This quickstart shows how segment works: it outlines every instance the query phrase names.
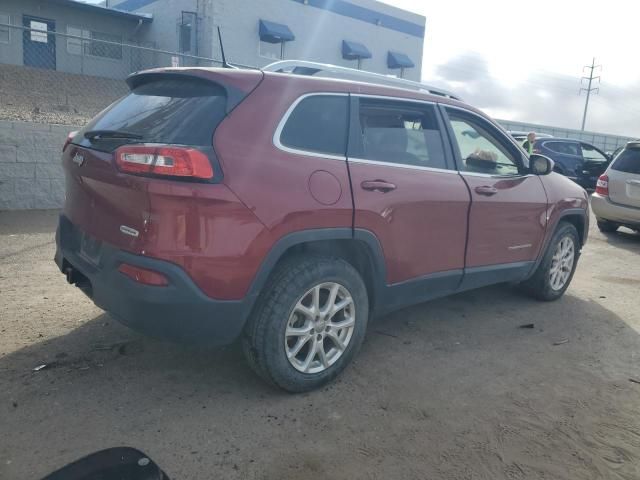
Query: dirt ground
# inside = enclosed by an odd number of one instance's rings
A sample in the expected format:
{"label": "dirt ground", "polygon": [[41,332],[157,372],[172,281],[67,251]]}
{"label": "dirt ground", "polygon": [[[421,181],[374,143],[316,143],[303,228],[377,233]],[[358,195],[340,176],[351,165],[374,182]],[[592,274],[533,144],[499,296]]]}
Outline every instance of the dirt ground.
{"label": "dirt ground", "polygon": [[[118,324],[67,283],[53,264],[55,212],[0,213],[0,479],[37,479],[54,469],[98,449],[124,445],[138,447],[162,466],[172,479],[624,479],[640,479],[640,236],[625,230],[607,237],[593,230],[570,289],[558,303],[537,303],[507,286],[491,287],[403,310],[372,325],[357,361],[332,385],[320,391],[294,396],[269,388],[251,373],[236,346],[218,350],[203,350],[146,339]],[[532,322],[535,328],[518,328]]]}

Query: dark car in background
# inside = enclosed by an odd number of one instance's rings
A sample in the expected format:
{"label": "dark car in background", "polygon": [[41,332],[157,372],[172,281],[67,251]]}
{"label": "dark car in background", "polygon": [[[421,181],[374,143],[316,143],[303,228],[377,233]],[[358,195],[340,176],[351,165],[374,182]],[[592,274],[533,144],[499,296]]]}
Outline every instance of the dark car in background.
{"label": "dark car in background", "polygon": [[611,159],[606,153],[592,145],[578,140],[555,138],[542,138],[535,141],[534,152],[552,158],[555,163],[555,171],[570,178],[584,188],[594,189],[599,177],[607,168]]}

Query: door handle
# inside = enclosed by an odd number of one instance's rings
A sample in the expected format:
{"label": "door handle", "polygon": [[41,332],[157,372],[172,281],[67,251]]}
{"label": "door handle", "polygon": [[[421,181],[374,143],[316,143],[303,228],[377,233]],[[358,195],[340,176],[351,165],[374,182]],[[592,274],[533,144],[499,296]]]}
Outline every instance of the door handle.
{"label": "door handle", "polygon": [[630,179],[626,181],[626,183],[632,185],[636,185],[640,186],[640,180],[639,180]]}
{"label": "door handle", "polygon": [[396,189],[396,185],[392,183],[381,180],[366,180],[361,183],[361,188],[365,190],[371,191],[375,191],[385,193]]}
{"label": "door handle", "polygon": [[499,192],[498,191],[495,187],[491,186],[485,186],[479,186],[475,188],[475,192],[481,195],[490,196],[494,195]]}

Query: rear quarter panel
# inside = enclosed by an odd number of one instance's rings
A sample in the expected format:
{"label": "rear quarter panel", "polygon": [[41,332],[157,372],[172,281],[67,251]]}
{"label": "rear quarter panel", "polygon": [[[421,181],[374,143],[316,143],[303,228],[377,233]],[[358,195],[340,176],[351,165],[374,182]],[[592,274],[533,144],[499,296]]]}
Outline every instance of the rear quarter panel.
{"label": "rear quarter panel", "polygon": [[[311,92],[328,92],[347,93],[342,83],[328,84],[318,88],[317,82],[305,82],[302,78],[277,77],[266,74],[263,81],[253,94],[236,108],[217,130],[214,139],[215,149],[224,173],[224,182],[242,201],[266,227],[265,252],[281,237],[299,230],[352,226],[353,206],[346,160],[333,160],[308,155],[286,152],[274,146],[273,137],[277,126],[291,104],[301,95]],[[330,191],[332,198],[316,198]],[[310,180],[313,172],[323,172]],[[252,267],[257,270],[259,265],[255,262]],[[314,189],[315,196],[310,192]]]}

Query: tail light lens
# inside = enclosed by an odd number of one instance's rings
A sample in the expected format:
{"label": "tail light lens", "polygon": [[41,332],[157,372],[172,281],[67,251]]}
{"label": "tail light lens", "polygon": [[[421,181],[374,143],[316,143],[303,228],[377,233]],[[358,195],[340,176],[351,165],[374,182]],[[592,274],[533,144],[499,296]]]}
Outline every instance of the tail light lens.
{"label": "tail light lens", "polygon": [[596,190],[594,191],[600,195],[607,196],[609,195],[608,184],[608,177],[605,173],[598,178],[596,185]]}
{"label": "tail light lens", "polygon": [[62,151],[64,152],[68,146],[72,141],[75,136],[76,136],[78,132],[77,131],[73,131],[68,134],[68,135],[63,146]]}
{"label": "tail light lens", "polygon": [[209,157],[197,149],[186,147],[160,146],[142,146],[128,145],[116,149],[116,164],[121,171],[129,173],[162,175],[178,177],[185,177],[203,179],[212,179],[214,174]]}
{"label": "tail light lens", "polygon": [[142,284],[153,286],[168,286],[168,279],[161,273],[124,263],[117,268],[120,272],[135,281]]}

